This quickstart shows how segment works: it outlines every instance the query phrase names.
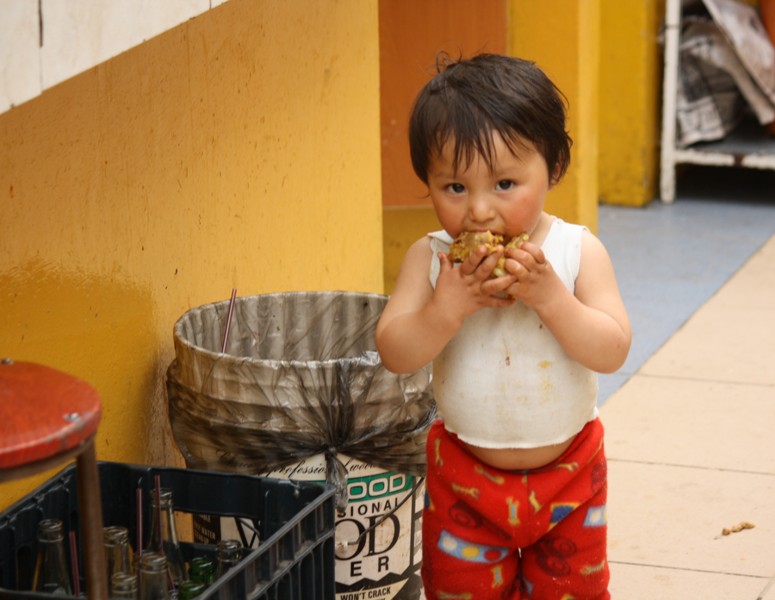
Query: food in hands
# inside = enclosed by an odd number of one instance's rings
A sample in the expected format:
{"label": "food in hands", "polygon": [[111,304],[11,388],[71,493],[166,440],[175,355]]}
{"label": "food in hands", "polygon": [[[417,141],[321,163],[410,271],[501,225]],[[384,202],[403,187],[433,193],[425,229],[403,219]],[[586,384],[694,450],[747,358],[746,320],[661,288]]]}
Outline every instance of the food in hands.
{"label": "food in hands", "polygon": [[[487,231],[463,231],[450,246],[448,256],[452,262],[462,262],[480,247],[485,246],[489,255],[494,253],[499,245],[503,245],[505,250],[518,247],[520,243],[527,241],[529,237],[526,232],[512,238],[504,244],[504,236]],[[499,259],[490,277],[501,277],[506,275],[505,266],[505,254]]]}

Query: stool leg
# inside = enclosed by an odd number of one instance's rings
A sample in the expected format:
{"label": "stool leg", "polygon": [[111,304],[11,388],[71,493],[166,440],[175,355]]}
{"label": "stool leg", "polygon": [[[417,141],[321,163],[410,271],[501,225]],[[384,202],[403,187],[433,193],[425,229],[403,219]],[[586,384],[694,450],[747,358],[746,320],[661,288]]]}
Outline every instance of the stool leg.
{"label": "stool leg", "polygon": [[104,551],[103,530],[103,523],[100,488],[93,437],[77,458],[77,482],[79,509],[81,517],[81,538],[83,546],[84,566],[89,600],[108,600],[108,593],[107,570]]}

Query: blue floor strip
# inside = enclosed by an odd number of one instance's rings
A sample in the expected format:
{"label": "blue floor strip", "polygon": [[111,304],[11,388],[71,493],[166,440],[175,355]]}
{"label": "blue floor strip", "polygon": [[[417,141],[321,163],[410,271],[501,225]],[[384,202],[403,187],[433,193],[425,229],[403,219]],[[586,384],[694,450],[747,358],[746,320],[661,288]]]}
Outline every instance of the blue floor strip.
{"label": "blue floor strip", "polygon": [[642,208],[600,205],[598,234],[612,258],[621,292],[629,312],[633,328],[633,343],[627,362],[617,374],[600,376],[600,405],[604,402],[658,350],[771,236],[775,235],[775,172],[726,168],[690,167],[679,175],[676,201],[672,204],[664,204],[657,200]]}

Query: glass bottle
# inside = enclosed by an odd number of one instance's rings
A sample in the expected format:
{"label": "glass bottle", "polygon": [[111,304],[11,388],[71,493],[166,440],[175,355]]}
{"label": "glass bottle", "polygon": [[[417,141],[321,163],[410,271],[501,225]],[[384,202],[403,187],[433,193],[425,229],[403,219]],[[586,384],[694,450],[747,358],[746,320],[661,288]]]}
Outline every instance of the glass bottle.
{"label": "glass bottle", "polygon": [[204,556],[197,556],[190,561],[189,572],[189,576],[191,581],[203,583],[206,587],[212,584],[215,578],[215,564],[213,560]]}
{"label": "glass bottle", "polygon": [[166,556],[155,552],[144,552],[141,556],[140,561],[139,596],[141,600],[170,600],[169,590],[168,567]]}
{"label": "glass bottle", "polygon": [[205,590],[207,586],[201,582],[189,580],[190,581],[183,582],[178,590],[178,600],[191,600],[202,594]]}
{"label": "glass bottle", "polygon": [[111,600],[138,600],[138,579],[136,575],[128,572],[117,572],[112,575],[110,581],[111,592],[110,595]]}
{"label": "glass bottle", "polygon": [[219,578],[240,561],[242,557],[242,546],[239,541],[231,539],[226,539],[218,542],[216,546],[217,565],[216,578]]}
{"label": "glass bottle", "polygon": [[176,587],[183,581],[187,580],[187,574],[178,536],[173,507],[172,490],[165,488],[161,488],[159,494],[159,502],[157,506],[157,496],[154,491],[151,495],[151,524],[149,540],[146,551],[162,553],[166,556],[169,570],[173,582]]}
{"label": "glass bottle", "polygon": [[129,535],[127,527],[117,526],[109,526],[104,528],[103,532],[106,561],[108,572],[108,581],[110,581],[113,575],[117,573],[132,573],[133,554],[129,541]]}
{"label": "glass bottle", "polygon": [[39,522],[37,528],[38,550],[33,582],[33,590],[58,595],[69,595],[73,592],[66,565],[63,522],[58,519],[44,519]]}

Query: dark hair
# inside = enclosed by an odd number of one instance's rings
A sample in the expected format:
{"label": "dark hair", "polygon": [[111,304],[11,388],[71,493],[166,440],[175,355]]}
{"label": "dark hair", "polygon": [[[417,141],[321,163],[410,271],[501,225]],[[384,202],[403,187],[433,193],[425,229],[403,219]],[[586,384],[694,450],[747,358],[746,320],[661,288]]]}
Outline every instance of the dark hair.
{"label": "dark hair", "polygon": [[444,53],[437,60],[437,74],[423,88],[415,101],[409,125],[410,152],[414,171],[423,182],[427,183],[429,162],[439,155],[448,140],[454,139],[454,168],[471,163],[477,153],[481,155],[492,170],[493,165],[492,134],[498,132],[511,151],[515,152],[524,140],[529,140],[543,156],[548,166],[550,181],[556,184],[568,169],[572,141],[566,130],[566,99],[548,77],[532,62],[496,54],[481,54],[465,60],[452,60]]}

